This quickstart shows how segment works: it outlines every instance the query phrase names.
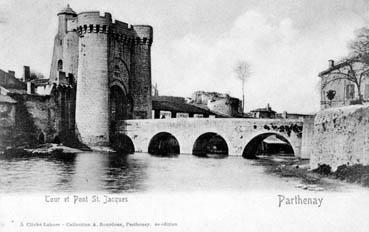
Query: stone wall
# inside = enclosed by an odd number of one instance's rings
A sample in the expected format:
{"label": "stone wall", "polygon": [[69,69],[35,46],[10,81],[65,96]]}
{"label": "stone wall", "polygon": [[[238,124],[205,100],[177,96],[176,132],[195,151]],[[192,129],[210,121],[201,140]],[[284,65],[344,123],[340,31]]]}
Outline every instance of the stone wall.
{"label": "stone wall", "polygon": [[26,89],[26,84],[14,76],[15,74],[10,71],[8,73],[0,69],[0,86],[1,86],[8,89]]}
{"label": "stone wall", "polygon": [[228,115],[232,117],[236,117],[240,115],[241,111],[240,108],[241,102],[236,98],[227,97],[223,98],[215,99],[208,101],[207,105],[210,110],[213,111]]}
{"label": "stone wall", "polygon": [[314,145],[313,146],[314,132],[314,123],[315,115],[313,116],[308,116],[304,117],[302,139],[301,158],[305,159],[309,159],[311,156],[313,151]]}
{"label": "stone wall", "polygon": [[311,168],[313,169],[317,168],[319,164],[326,164],[332,167],[333,171],[337,169],[337,167],[344,164],[348,165],[359,164],[369,165],[369,106],[354,105],[352,106],[328,109],[320,112],[315,116],[314,127],[313,152],[310,161]]}
{"label": "stone wall", "polygon": [[13,132],[15,124],[15,104],[17,103],[8,96],[0,95],[0,149],[5,148],[5,147],[10,145],[11,141],[11,139],[13,136]]}
{"label": "stone wall", "polygon": [[13,141],[13,146],[22,145],[33,145],[39,143],[42,136],[45,142],[49,142],[53,141],[58,134],[57,121],[57,108],[54,99],[50,96],[44,96],[21,94],[11,94],[9,95],[17,101],[15,115],[15,125]]}

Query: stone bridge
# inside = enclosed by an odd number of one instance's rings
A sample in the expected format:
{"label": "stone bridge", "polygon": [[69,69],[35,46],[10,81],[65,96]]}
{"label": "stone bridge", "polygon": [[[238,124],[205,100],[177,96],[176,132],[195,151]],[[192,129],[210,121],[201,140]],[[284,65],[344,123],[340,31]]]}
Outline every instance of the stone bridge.
{"label": "stone bridge", "polygon": [[274,135],[292,147],[295,156],[301,157],[303,120],[299,119],[266,119],[206,118],[174,118],[171,119],[126,120],[118,122],[115,128],[115,135],[112,141],[113,146],[124,142],[124,146],[131,145],[131,152],[150,152],[155,143],[159,146],[162,141],[171,138],[178,147],[177,153],[183,153],[194,154],[201,146],[203,147],[213,139],[224,143],[217,148],[226,151],[227,155],[234,156],[242,156],[246,157],[255,150],[255,146],[270,135]]}

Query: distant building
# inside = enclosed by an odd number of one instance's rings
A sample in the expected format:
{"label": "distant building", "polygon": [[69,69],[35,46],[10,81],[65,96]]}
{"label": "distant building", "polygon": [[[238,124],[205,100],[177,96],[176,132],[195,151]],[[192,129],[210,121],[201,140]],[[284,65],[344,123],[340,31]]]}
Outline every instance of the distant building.
{"label": "distant building", "polygon": [[10,71],[6,72],[0,69],[0,87],[2,87],[5,89],[10,92],[17,92],[24,93],[26,90],[26,83],[22,81],[22,80],[15,77],[15,73],[14,71]]}
{"label": "distant building", "polygon": [[267,106],[264,108],[259,108],[250,111],[251,115],[251,117],[256,118],[276,118],[276,111],[272,110],[272,109],[268,103]]}
{"label": "distant building", "polygon": [[204,107],[206,107],[210,110],[214,112],[218,112],[218,113],[223,115],[227,115],[230,117],[240,117],[242,114],[241,105],[241,101],[237,98],[231,97],[227,94],[226,94],[215,92],[196,91],[192,94],[191,98],[190,103]]}
{"label": "distant building", "polygon": [[[359,97],[357,87],[353,82],[348,80],[345,78],[340,78],[336,80],[332,81],[331,80],[338,77],[339,73],[345,73],[350,72],[351,67],[354,69],[359,69],[363,64],[357,60],[346,61],[335,64],[333,60],[329,60],[329,65],[328,69],[323,71],[318,74],[321,79],[321,109],[344,106],[354,104],[358,102]],[[369,78],[363,78],[360,89],[364,102],[369,101]]]}
{"label": "distant building", "polygon": [[215,112],[211,111],[208,109],[197,106],[197,105],[186,102],[185,98],[181,97],[169,96],[152,96],[152,118],[158,119],[171,118],[195,118],[224,117],[228,116]]}
{"label": "distant building", "polygon": [[289,113],[286,111],[285,111],[281,113],[276,113],[276,118],[291,119],[301,119],[310,118],[314,116],[314,114],[307,114],[293,113]]}

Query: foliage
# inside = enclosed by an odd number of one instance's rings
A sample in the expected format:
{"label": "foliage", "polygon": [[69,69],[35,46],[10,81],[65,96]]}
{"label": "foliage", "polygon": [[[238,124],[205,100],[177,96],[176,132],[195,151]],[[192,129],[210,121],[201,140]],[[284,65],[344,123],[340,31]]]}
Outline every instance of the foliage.
{"label": "foliage", "polygon": [[327,97],[330,101],[334,99],[336,92],[335,90],[329,90],[327,93]]}

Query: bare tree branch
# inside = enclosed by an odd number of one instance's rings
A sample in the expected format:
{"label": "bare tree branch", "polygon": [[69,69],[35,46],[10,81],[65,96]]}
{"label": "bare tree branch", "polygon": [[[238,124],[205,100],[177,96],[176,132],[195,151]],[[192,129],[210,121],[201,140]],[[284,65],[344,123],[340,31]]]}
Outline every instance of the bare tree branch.
{"label": "bare tree branch", "polygon": [[242,83],[242,95],[243,93],[242,100],[242,113],[244,110],[244,104],[245,100],[244,87],[246,80],[250,77],[251,73],[251,69],[250,64],[246,61],[238,61],[234,68],[234,71],[238,79],[240,79]]}

